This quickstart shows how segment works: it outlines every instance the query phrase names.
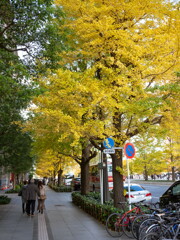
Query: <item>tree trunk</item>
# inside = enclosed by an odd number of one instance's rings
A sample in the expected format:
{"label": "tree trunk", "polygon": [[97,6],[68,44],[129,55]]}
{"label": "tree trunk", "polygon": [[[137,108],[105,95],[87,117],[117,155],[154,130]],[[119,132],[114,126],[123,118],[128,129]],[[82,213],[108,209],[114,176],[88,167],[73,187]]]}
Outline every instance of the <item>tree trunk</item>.
{"label": "tree trunk", "polygon": [[78,162],[81,168],[81,193],[82,195],[86,195],[89,191],[89,163],[92,158],[96,157],[97,153],[96,151],[91,151],[93,146],[89,141],[87,141],[83,143],[82,148],[82,154],[81,163],[80,161]]}
{"label": "tree trunk", "polygon": [[58,172],[58,186],[62,185],[62,176],[63,170],[61,168]]}
{"label": "tree trunk", "polygon": [[[172,175],[172,181],[175,181],[175,167],[173,165],[171,169]],[[171,154],[171,158],[169,159],[171,159],[171,163],[174,163],[174,159],[173,154]]]}
{"label": "tree trunk", "polygon": [[82,161],[81,166],[81,193],[82,195],[86,195],[89,191],[89,161],[84,161],[86,160]]}
{"label": "tree trunk", "polygon": [[16,174],[16,184],[17,184],[21,183],[19,181],[19,174]]}
{"label": "tree trunk", "polygon": [[112,156],[112,160],[113,176],[113,189],[114,203],[114,207],[118,208],[121,206],[117,203],[121,202],[124,202],[124,193],[123,180],[123,176],[120,172],[116,170],[116,166],[117,167],[123,168],[122,159],[122,150],[116,150],[116,153],[111,155]]}
{"label": "tree trunk", "polygon": [[172,181],[175,181],[176,180],[175,175],[175,167],[173,165],[172,170]]}
{"label": "tree trunk", "polygon": [[56,174],[55,169],[53,172],[53,183],[55,186],[56,178],[55,180]]}
{"label": "tree trunk", "polygon": [[148,181],[148,175],[146,165],[144,167],[144,175],[145,181]]}

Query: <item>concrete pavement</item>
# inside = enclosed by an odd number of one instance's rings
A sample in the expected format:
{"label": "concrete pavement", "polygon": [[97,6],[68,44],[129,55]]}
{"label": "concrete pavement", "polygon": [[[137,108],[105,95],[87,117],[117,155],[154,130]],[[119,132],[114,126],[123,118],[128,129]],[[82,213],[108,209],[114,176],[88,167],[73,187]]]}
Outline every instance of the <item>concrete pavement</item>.
{"label": "concrete pavement", "polygon": [[[17,194],[8,194],[12,199],[10,204],[6,205],[0,205],[0,239],[3,240],[112,240],[113,238],[109,236],[105,229],[105,226],[100,223],[95,219],[73,204],[71,198],[71,193],[58,193],[54,191],[47,187],[47,198],[45,203],[46,207],[44,214],[36,213],[34,217],[29,217],[21,212],[21,197],[18,197]],[[123,236],[117,240],[126,240],[130,238]]]}

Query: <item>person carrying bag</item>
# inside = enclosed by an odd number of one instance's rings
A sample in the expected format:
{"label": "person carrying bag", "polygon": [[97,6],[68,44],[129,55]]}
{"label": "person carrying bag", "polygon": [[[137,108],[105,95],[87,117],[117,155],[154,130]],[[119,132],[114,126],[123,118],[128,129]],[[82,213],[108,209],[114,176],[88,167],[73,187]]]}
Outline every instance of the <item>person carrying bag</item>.
{"label": "person carrying bag", "polygon": [[37,210],[42,214],[44,209],[45,209],[45,204],[46,194],[45,187],[42,182],[43,181],[39,181],[38,183],[38,187],[40,192],[40,196],[38,196],[38,206]]}

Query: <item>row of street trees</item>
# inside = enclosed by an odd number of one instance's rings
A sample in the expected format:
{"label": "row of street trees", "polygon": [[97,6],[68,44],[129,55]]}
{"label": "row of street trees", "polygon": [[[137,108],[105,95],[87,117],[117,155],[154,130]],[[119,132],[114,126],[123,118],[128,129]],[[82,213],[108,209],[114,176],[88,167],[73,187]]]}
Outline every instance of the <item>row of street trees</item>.
{"label": "row of street trees", "polygon": [[[160,172],[164,167],[164,160],[169,159],[173,172],[179,167],[178,139],[179,135],[179,114],[177,110],[179,106],[179,54],[180,16],[178,4],[160,0],[141,1],[137,0],[125,1],[92,0],[88,1],[76,0],[56,0],[55,3],[49,0],[31,0],[27,1],[15,0],[1,0],[0,5],[0,72],[1,94],[0,105],[1,109],[0,122],[0,166],[6,166],[8,170],[18,174],[28,171],[35,163],[40,175],[58,174],[60,178],[65,168],[70,167],[74,168],[75,162],[80,166],[82,183],[82,194],[87,194],[89,185],[89,163],[97,155],[97,150],[103,150],[102,145],[103,140],[110,136],[115,140],[116,146],[124,146],[125,142],[133,139],[139,151],[136,160],[131,167],[132,171],[151,174],[149,166],[154,165],[158,166]],[[122,150],[118,150],[112,157],[115,200],[115,207],[123,198],[123,155]],[[25,122],[22,111],[31,105],[32,114]],[[164,152],[165,146],[169,141],[169,146]],[[162,141],[168,137],[168,142]]]}
{"label": "row of street trees", "polygon": [[[59,69],[54,72],[53,68],[49,67],[49,75],[40,77],[38,82],[43,93],[33,99],[34,106],[32,118],[26,124],[26,129],[32,132],[34,150],[39,157],[39,166],[43,167],[47,163],[43,156],[49,152],[55,156],[51,159],[57,159],[56,164],[63,158],[64,164],[59,164],[59,172],[63,172],[63,167],[69,164],[69,159],[73,159],[80,165],[81,171],[82,187],[81,192],[85,195],[88,191],[88,183],[89,163],[97,154],[97,149],[102,150],[101,144],[104,139],[110,136],[115,140],[116,146],[124,146],[125,142],[131,139],[137,140],[137,137],[164,139],[168,137],[177,143],[177,136],[179,136],[179,114],[177,110],[179,106],[179,70],[180,64],[179,60],[180,18],[179,5],[168,1],[146,0],[142,1],[136,0],[126,1],[122,0],[92,0],[88,1],[76,0],[56,0],[55,4],[65,13],[60,18],[56,17],[52,20],[58,28],[56,33],[66,37],[61,41],[64,47],[62,52],[57,51],[60,57]],[[112,155],[114,188],[114,205],[117,206],[118,202],[123,200],[123,165],[122,150],[118,150]],[[173,162],[179,160],[177,149],[167,148],[172,157],[172,167],[179,167]],[[141,160],[147,159],[147,155],[138,159]],[[154,153],[151,158],[155,157],[158,153]],[[153,151],[147,149],[148,153]],[[148,145],[152,143],[146,141]]]}
{"label": "row of street trees", "polygon": [[56,25],[52,23],[52,19],[60,14],[61,14],[61,11],[52,6],[52,1],[48,0],[29,0],[25,1],[17,0],[1,0],[0,3],[0,97],[0,167],[5,167],[7,171],[17,174],[24,173],[28,171],[32,168],[35,158],[31,153],[32,136],[27,132],[22,132],[21,126],[16,125],[17,121],[24,121],[24,114],[22,114],[29,104],[33,95],[36,96],[39,92],[35,79],[36,80],[38,73],[45,74],[47,67],[56,68],[56,62],[59,58],[55,51],[62,48],[61,40],[64,36],[57,34]]}

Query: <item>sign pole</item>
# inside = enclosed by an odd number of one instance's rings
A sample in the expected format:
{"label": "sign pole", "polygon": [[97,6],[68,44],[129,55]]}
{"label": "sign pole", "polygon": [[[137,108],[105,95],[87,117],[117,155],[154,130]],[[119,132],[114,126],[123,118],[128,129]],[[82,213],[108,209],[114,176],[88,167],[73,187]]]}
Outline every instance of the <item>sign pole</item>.
{"label": "sign pole", "polygon": [[129,205],[129,210],[133,209],[131,207],[131,203],[130,190],[130,179],[129,166],[129,161],[127,157],[126,158],[127,168],[128,182],[128,191]]}
{"label": "sign pole", "polygon": [[130,178],[129,163],[128,158],[133,158],[135,155],[135,150],[134,145],[130,143],[126,143],[124,149],[125,155],[126,157],[127,167],[128,183],[128,190],[129,206],[129,210],[131,210],[131,204],[130,189]]}
{"label": "sign pole", "polygon": [[[100,171],[100,193],[101,199],[101,203],[102,205],[104,201],[103,196],[103,169],[101,166]],[[100,161],[102,166],[103,166],[103,152],[101,151]]]}

